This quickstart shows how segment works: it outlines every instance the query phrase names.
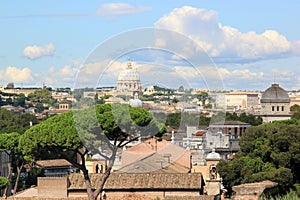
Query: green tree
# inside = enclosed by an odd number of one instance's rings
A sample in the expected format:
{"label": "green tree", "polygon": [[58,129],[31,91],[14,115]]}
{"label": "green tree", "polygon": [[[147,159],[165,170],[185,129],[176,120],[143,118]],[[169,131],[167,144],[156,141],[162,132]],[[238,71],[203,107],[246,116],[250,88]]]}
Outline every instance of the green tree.
{"label": "green tree", "polygon": [[13,105],[16,107],[21,106],[21,107],[25,107],[25,102],[26,98],[24,94],[19,94],[17,98],[14,99]]}
{"label": "green tree", "polygon": [[29,94],[28,96],[29,100],[35,102],[48,103],[51,98],[52,98],[52,94],[50,90],[46,88],[42,88],[44,89],[39,89],[34,91],[34,92]]}
{"label": "green tree", "polygon": [[[112,105],[102,104],[88,109],[64,113],[59,115],[54,116],[46,120],[26,131],[19,141],[19,145],[27,159],[32,160],[38,156],[41,152],[50,151],[61,157],[66,159],[83,172],[85,181],[87,188],[87,193],[90,200],[96,199],[102,191],[104,185],[111,172],[118,148],[122,148],[127,144],[137,139],[140,135],[147,134],[152,135],[166,131],[165,127],[157,122],[149,112],[142,108],[134,108],[127,105],[115,104]],[[98,188],[93,192],[91,183],[85,163],[85,157],[88,152],[95,153],[100,153],[108,162],[107,169],[103,176]],[[79,164],[75,158],[79,154],[82,161]],[[110,151],[110,153],[99,151],[99,147]]]}
{"label": "green tree", "polygon": [[172,113],[168,115],[166,121],[166,125],[169,126],[173,126],[178,127],[180,126],[181,118],[181,113]]}
{"label": "green tree", "polygon": [[300,112],[300,106],[298,104],[294,104],[294,105],[290,107],[290,111],[294,113],[295,112]]}
{"label": "green tree", "polygon": [[253,126],[247,129],[245,134],[240,138],[240,152],[234,157],[233,161],[222,161],[217,166],[219,172],[223,179],[224,185],[230,189],[235,184],[239,184],[249,182],[253,182],[265,180],[269,180],[279,183],[279,192],[289,191],[293,184],[300,182],[300,174],[298,168],[300,165],[300,129],[299,125],[289,124],[292,121],[284,121],[280,122],[265,124],[258,126]]}
{"label": "green tree", "polygon": [[0,189],[2,189],[8,185],[9,184],[9,180],[8,182],[7,178],[0,176]]}
{"label": "green tree", "polygon": [[[25,160],[19,147],[19,142],[20,134],[16,132],[12,132],[14,133],[6,133],[0,134],[0,151],[5,152],[10,156],[11,160],[8,167],[9,173],[7,179],[10,180],[12,170],[12,161],[15,167],[16,165],[17,174],[15,183],[14,188],[14,195],[17,191],[21,172],[25,163]],[[4,195],[5,196],[7,195],[7,191],[8,187],[7,185]]]}
{"label": "green tree", "polygon": [[12,132],[16,130],[15,123],[15,117],[13,113],[14,112],[9,111],[5,109],[0,108],[0,133],[3,133]]}
{"label": "green tree", "polygon": [[13,112],[9,111],[5,109],[0,109],[0,134],[2,133],[6,133],[17,132],[21,134],[25,132],[30,126],[30,122],[32,122],[33,125],[38,123],[38,122],[37,118],[33,115],[26,113],[20,115],[16,117],[17,116],[14,116]]}

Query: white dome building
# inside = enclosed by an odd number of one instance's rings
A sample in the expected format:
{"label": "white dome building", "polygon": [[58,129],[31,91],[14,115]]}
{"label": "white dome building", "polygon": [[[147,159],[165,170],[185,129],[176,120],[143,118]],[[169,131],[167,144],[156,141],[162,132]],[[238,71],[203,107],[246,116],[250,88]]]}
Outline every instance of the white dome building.
{"label": "white dome building", "polygon": [[215,159],[220,160],[221,158],[220,154],[216,152],[215,153],[215,149],[212,149],[212,152],[208,153],[206,157],[206,159],[213,159],[214,160]]}
{"label": "white dome building", "polygon": [[132,107],[142,107],[142,102],[138,97],[138,93],[136,92],[134,96],[134,99],[130,100],[130,102],[129,102]]}
{"label": "white dome building", "polygon": [[136,70],[137,69],[132,68],[132,64],[131,64],[130,60],[128,60],[127,67],[125,70],[121,71],[118,77],[117,88],[116,86],[117,94],[133,96],[137,92],[139,95],[142,91],[141,84],[139,75]]}

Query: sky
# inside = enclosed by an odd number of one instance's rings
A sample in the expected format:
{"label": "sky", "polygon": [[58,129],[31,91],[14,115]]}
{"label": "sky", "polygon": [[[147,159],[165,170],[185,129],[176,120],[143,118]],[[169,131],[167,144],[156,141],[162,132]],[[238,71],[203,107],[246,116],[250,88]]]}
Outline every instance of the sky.
{"label": "sky", "polygon": [[[216,78],[220,88],[227,90],[265,90],[274,82],[278,83],[287,90],[300,90],[300,29],[298,20],[300,19],[300,1],[293,0],[285,1],[276,0],[270,1],[247,0],[243,1],[231,0],[180,0],[150,1],[143,0],[113,1],[46,0],[40,1],[27,0],[21,1],[3,0],[0,7],[0,23],[1,29],[0,46],[0,85],[6,86],[8,82],[14,82],[16,87],[41,87],[45,85],[51,87],[63,87],[106,86],[116,84],[117,78],[120,71],[126,68],[128,57],[131,61],[133,66],[139,73],[143,85],[152,84],[176,88],[183,84],[185,87],[213,89]],[[156,30],[166,30],[161,32]]]}

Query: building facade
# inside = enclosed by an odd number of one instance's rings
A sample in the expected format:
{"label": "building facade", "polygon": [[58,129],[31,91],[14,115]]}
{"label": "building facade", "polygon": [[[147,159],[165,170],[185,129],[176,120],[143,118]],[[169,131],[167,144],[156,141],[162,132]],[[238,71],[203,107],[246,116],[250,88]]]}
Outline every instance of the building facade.
{"label": "building facade", "polygon": [[288,93],[284,89],[279,86],[279,84],[273,84],[262,94],[261,103],[261,114],[260,114],[263,119],[263,122],[270,122],[278,120],[285,120],[290,118],[291,117],[290,110],[290,99]]}
{"label": "building facade", "polygon": [[243,110],[255,107],[256,106],[259,104],[259,95],[258,93],[248,92],[229,92],[231,93],[226,93],[225,96],[226,105],[229,110],[234,110],[232,111],[239,110]]}

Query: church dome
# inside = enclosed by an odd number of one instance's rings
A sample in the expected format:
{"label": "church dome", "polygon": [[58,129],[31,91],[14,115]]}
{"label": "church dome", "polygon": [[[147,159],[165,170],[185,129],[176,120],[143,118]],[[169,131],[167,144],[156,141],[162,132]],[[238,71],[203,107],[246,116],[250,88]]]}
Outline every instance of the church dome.
{"label": "church dome", "polygon": [[215,152],[214,148],[211,153],[207,154],[207,155],[206,159],[221,159],[221,157],[219,153]]}
{"label": "church dome", "polygon": [[261,99],[261,103],[289,103],[290,101],[289,95],[288,94],[284,89],[279,86],[279,84],[272,84],[272,86],[266,90],[265,91],[262,95]]}
{"label": "church dome", "polygon": [[138,93],[135,93],[134,97],[135,98],[130,101],[130,105],[133,107],[142,107],[142,102],[138,97]]}
{"label": "church dome", "polygon": [[130,105],[133,107],[141,107],[142,105],[142,101],[139,99],[134,99],[130,101]]}
{"label": "church dome", "polygon": [[139,75],[136,70],[132,68],[130,61],[129,61],[127,65],[127,68],[125,70],[121,71],[118,77],[118,81],[140,81],[140,79]]}

